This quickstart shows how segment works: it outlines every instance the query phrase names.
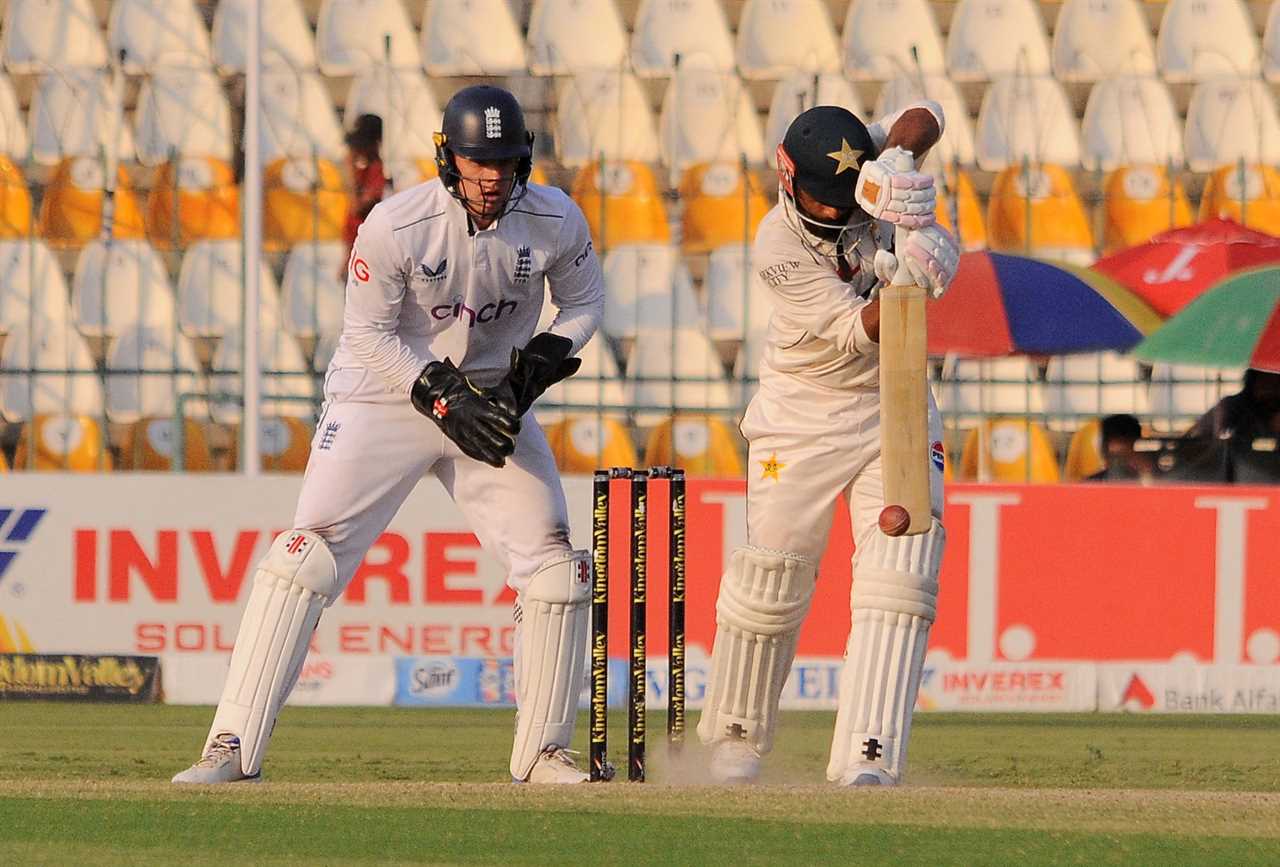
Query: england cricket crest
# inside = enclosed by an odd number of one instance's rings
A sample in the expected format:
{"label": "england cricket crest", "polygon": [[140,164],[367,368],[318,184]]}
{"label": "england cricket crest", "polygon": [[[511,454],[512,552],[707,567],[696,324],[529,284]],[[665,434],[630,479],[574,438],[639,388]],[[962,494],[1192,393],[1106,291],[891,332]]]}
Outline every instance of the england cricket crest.
{"label": "england cricket crest", "polygon": [[518,285],[522,285],[528,282],[531,272],[532,264],[531,247],[527,245],[523,245],[517,248],[517,257],[513,273],[513,284]]}
{"label": "england cricket crest", "polygon": [[486,138],[491,139],[498,139],[502,137],[502,126],[500,110],[497,107],[491,106],[484,110],[485,122],[485,130]]}

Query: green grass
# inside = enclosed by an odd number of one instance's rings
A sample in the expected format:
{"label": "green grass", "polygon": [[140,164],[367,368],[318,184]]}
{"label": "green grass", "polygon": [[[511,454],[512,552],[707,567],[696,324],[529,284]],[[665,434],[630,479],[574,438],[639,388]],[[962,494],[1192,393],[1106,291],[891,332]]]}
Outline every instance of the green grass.
{"label": "green grass", "polygon": [[[210,708],[0,703],[0,864],[333,864],[348,863],[553,864],[582,863],[659,864],[871,863],[880,864],[1276,864],[1280,855],[1280,719],[1265,717],[1052,716],[929,714],[915,720],[909,785],[890,791],[838,791],[823,782],[833,716],[820,713],[786,713],[761,786],[732,789],[705,786],[702,749],[692,743],[679,763],[667,761],[661,713],[650,717],[650,784],[539,789],[505,784],[512,719],[509,711],[291,708],[283,715],[268,758],[264,785],[191,790],[171,787],[166,779],[193,759],[211,717]],[[610,731],[614,761],[624,758],[623,731]]]}

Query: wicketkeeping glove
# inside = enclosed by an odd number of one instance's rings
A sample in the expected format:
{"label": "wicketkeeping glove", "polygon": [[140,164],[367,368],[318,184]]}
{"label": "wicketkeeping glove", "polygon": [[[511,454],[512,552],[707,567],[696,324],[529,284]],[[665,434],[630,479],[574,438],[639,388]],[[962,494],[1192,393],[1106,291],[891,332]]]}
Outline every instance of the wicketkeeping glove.
{"label": "wicketkeeping glove", "polygon": [[894,168],[899,154],[906,153],[900,148],[895,147],[887,150],[874,161],[867,162],[862,165],[855,191],[855,198],[860,207],[874,218],[914,229],[930,225],[935,221],[936,193],[933,176],[913,170],[904,171]]}
{"label": "wicketkeeping glove", "polygon": [[524,348],[512,350],[510,370],[504,380],[486,393],[495,396],[505,391],[514,402],[516,415],[520,418],[550,386],[576,373],[582,363],[582,359],[568,356],[572,349],[572,340],[550,332],[543,332],[534,336]]}
{"label": "wicketkeeping glove", "polygon": [[515,449],[515,441],[520,429],[520,421],[513,400],[500,395],[490,396],[478,389],[447,357],[443,362],[432,362],[425,367],[411,389],[411,401],[417,410],[435,422],[449,439],[455,443],[464,454],[495,467],[502,467]]}

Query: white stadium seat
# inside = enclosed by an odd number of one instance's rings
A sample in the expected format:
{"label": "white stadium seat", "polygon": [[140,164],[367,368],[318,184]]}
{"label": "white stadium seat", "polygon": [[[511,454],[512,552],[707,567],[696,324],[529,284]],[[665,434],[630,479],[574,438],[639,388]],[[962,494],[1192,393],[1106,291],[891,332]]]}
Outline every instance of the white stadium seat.
{"label": "white stadium seat", "polygon": [[[317,61],[313,36],[299,0],[261,0],[261,62],[264,67],[283,66],[299,69],[314,69]],[[255,0],[219,0],[213,23],[213,54],[218,67],[224,74],[243,73],[246,67],[247,11]]]}
{"label": "white stadium seat", "polygon": [[38,79],[30,110],[29,128],[31,137],[32,158],[39,163],[53,166],[66,157],[102,158],[104,149],[115,148],[120,161],[135,160],[134,140],[129,126],[123,119],[122,96],[116,91],[108,71],[93,69],[63,69],[43,75]]}
{"label": "white stadium seat", "polygon": [[843,68],[851,79],[884,81],[900,76],[917,76],[921,74],[946,74],[945,55],[942,39],[932,10],[927,0],[855,0],[850,6],[844,23],[842,44]]}
{"label": "white stadium seat", "polygon": [[1023,162],[1059,164],[1074,169],[1081,160],[1079,130],[1061,83],[1049,77],[1004,76],[993,81],[984,95],[978,121],[976,151],[977,163],[983,171],[996,171]]}
{"label": "white stadium seat", "polygon": [[[0,407],[9,422],[28,421],[41,414],[62,413],[76,415],[102,416],[103,410],[103,390],[93,359],[82,336],[65,322],[61,327],[14,328],[6,338],[0,360]],[[17,372],[32,369],[44,371],[66,371],[34,373]]]}
{"label": "white stadium seat", "polygon": [[678,54],[683,62],[695,56],[712,67],[725,70],[732,69],[735,63],[734,44],[720,0],[641,0],[631,41],[630,55],[633,68],[638,75],[646,77],[668,77],[675,68],[674,57]]}
{"label": "white stadium seat", "polygon": [[761,337],[767,329],[773,306],[772,294],[757,276],[757,269],[750,264],[750,251],[742,245],[736,244],[716,248],[709,253],[707,273],[704,282],[709,335],[715,340],[744,340]]}
{"label": "white stadium seat", "polygon": [[527,65],[524,39],[507,0],[426,0],[422,21],[420,50],[426,70],[431,76],[505,75],[523,72]]}
{"label": "white stadium seat", "polygon": [[384,121],[381,154],[384,162],[409,161],[419,158],[434,159],[433,134],[441,128],[441,109],[423,73],[418,69],[399,69],[380,66],[367,68],[357,75],[348,94],[344,115],[346,125],[349,130],[361,114],[378,115]]}
{"label": "white stadium seat", "polygon": [[1083,162],[1087,169],[1108,171],[1124,166],[1140,165],[1181,166],[1183,162],[1182,125],[1167,87],[1160,79],[1147,76],[1122,76],[1099,81],[1091,91],[1082,122]]}
{"label": "white stadium seat", "polygon": [[677,247],[659,245],[626,245],[613,248],[604,258],[605,306],[602,330],[610,336],[619,339],[629,339],[646,330],[670,329],[674,327],[697,328],[702,318],[693,288],[692,279]]}
{"label": "white stadium seat", "polygon": [[153,166],[184,157],[213,157],[230,163],[233,156],[230,107],[216,74],[208,69],[165,67],[156,70],[146,81],[138,98],[135,135],[138,158],[142,164]]}
{"label": "white stadium seat", "polygon": [[1213,407],[1222,397],[1239,390],[1243,371],[1238,369],[1219,370],[1195,365],[1158,363],[1153,366],[1149,388],[1150,411],[1152,415],[1152,426],[1159,431],[1183,431],[1197,418]]}
{"label": "white stadium seat", "polygon": [[113,59],[124,52],[123,67],[128,74],[137,75],[148,73],[162,66],[184,65],[206,67],[212,63],[209,36],[192,0],[113,0],[108,25],[108,41]]}
{"label": "white stadium seat", "polygon": [[696,163],[719,161],[737,162],[743,156],[749,164],[758,165],[765,161],[762,131],[749,95],[735,74],[691,63],[678,68],[668,85],[663,101],[659,125],[663,160],[671,168],[682,170]]}
{"label": "white stadium seat", "polygon": [[1208,172],[1224,165],[1232,165],[1242,159],[1249,164],[1259,163],[1274,164],[1280,161],[1280,128],[1275,99],[1269,87],[1260,79],[1224,79],[1201,82],[1193,90],[1187,113],[1184,144],[1187,163],[1193,172]]}
{"label": "white stadium seat", "polygon": [[1242,77],[1256,75],[1260,72],[1259,45],[1249,13],[1241,0],[1169,0],[1164,11],[1156,43],[1158,65],[1162,76],[1171,83],[1196,82],[1223,76]]}
{"label": "white stadium seat", "polygon": [[56,67],[101,67],[107,64],[107,51],[91,0],[9,0],[4,16],[0,50],[4,66],[13,73],[28,74],[43,72]]}
{"label": "white stadium seat", "polygon": [[723,367],[714,346],[703,331],[693,328],[681,328],[674,331],[663,329],[638,334],[627,365],[627,377],[632,386],[632,400],[637,408],[636,421],[641,426],[655,425],[670,416],[673,409],[691,412],[731,409],[735,406],[733,391],[724,376]]}
{"label": "white stadium seat", "polygon": [[960,0],[951,20],[947,46],[947,64],[951,78],[956,81],[987,81],[1006,74],[1050,75],[1049,46],[1039,6],[1030,0]]}
{"label": "white stadium seat", "polygon": [[1263,75],[1270,82],[1280,81],[1280,4],[1272,2],[1270,6],[1261,45]]}
{"label": "white stadium seat", "polygon": [[72,319],[66,287],[61,268],[48,247],[41,240],[0,240],[0,333],[18,327],[62,327]]}
{"label": "white stadium seat", "polygon": [[[242,247],[241,240],[199,241],[189,248],[183,258],[177,288],[179,326],[185,334],[198,337],[222,337],[241,328],[244,289]],[[261,261],[260,281],[259,328],[265,332],[282,327],[276,284],[267,261]]]}
{"label": "white stadium seat", "polygon": [[345,283],[338,275],[347,252],[343,242],[329,241],[325,242],[309,242],[296,245],[290,250],[281,285],[284,326],[288,332],[299,338],[317,339],[327,336],[335,337],[341,330],[343,320]]}
{"label": "white stadium seat", "polygon": [[826,4],[821,0],[747,0],[738,24],[736,57],[743,77],[749,79],[778,79],[797,69],[812,71],[837,72],[840,68],[839,46]]}
{"label": "white stadium seat", "polygon": [[163,261],[147,242],[139,240],[114,240],[109,244],[96,240],[84,247],[78,258],[72,282],[72,306],[77,327],[85,336],[113,338],[131,326],[141,324],[159,328],[175,328],[177,320],[173,292]]}
{"label": "white stadium seat", "polygon": [[1089,418],[1118,413],[1146,414],[1147,410],[1146,386],[1135,358],[1112,352],[1051,357],[1047,365],[1045,392],[1045,409],[1050,416],[1066,416],[1064,429],[1073,429]]}
{"label": "white stadium seat", "polygon": [[1054,75],[1062,81],[1102,82],[1116,75],[1154,75],[1156,68],[1154,47],[1145,12],[1136,0],[1066,0],[1057,16],[1052,45]]}
{"label": "white stadium seat", "polygon": [[856,91],[847,79],[837,73],[815,73],[799,71],[795,72],[778,82],[774,89],[767,118],[764,145],[766,158],[769,166],[776,168],[776,150],[792,121],[802,112],[817,105],[836,105],[846,108],[865,122],[869,121]]}
{"label": "white stadium seat", "polygon": [[530,16],[527,38],[530,69],[535,76],[563,75],[586,69],[618,69],[627,57],[627,37],[614,0],[535,0]]}
{"label": "white stadium seat", "polygon": [[974,127],[964,100],[953,82],[943,75],[912,76],[904,75],[893,78],[882,87],[875,110],[875,118],[881,118],[915,101],[928,99],[938,103],[943,110],[946,128],[942,139],[931,149],[926,165],[933,165],[939,162],[950,166],[954,162],[964,166],[974,165],[975,156]]}
{"label": "white stadium seat", "polygon": [[[314,415],[315,391],[312,372],[293,336],[285,332],[264,330],[259,331],[259,362],[262,373],[260,380],[263,415],[311,419]],[[211,360],[210,395],[243,395],[242,366],[243,340],[240,331],[233,331],[224,336]],[[210,414],[216,422],[228,425],[239,424],[244,413],[241,401],[210,400]],[[275,400],[282,397],[296,398],[292,400]]]}
{"label": "white stadium seat", "polygon": [[[198,362],[194,350],[186,337],[171,327],[156,328],[144,325],[135,325],[122,332],[108,354],[106,384],[106,411],[109,419],[117,423],[132,423],[144,417],[173,416],[179,395],[201,391]],[[192,407],[188,402],[185,415],[191,415]]]}
{"label": "white stadium seat", "polygon": [[18,107],[18,102],[10,79],[6,76],[0,75],[0,153],[19,161],[26,160],[29,143],[26,124]]}
{"label": "white stadium seat", "polygon": [[367,67],[380,64],[402,67],[421,68],[417,37],[401,0],[323,0],[316,23],[316,43],[320,70],[327,76],[352,75]]}
{"label": "white stadium seat", "polygon": [[623,415],[630,407],[627,383],[623,380],[614,358],[605,341],[604,335],[597,333],[578,354],[583,364],[575,375],[552,386],[538,402],[535,412],[539,422],[549,423],[583,411],[546,408],[551,404],[599,407],[606,416]]}
{"label": "white stadium seat", "polygon": [[261,148],[265,164],[284,157],[318,157],[338,161],[344,156],[343,136],[326,88],[317,74],[310,72],[298,72],[288,69],[275,68],[263,72],[262,91],[263,116]]}
{"label": "white stadium seat", "polygon": [[949,416],[955,416],[965,420],[988,415],[1035,415],[1043,412],[1044,404],[1042,389],[1033,364],[1025,358],[1015,357],[992,359],[960,359],[949,357],[944,364],[942,379],[934,387],[940,411]]}
{"label": "white stadium seat", "polygon": [[576,168],[603,157],[609,160],[632,160],[642,162],[656,162],[660,154],[653,116],[643,89],[633,74],[614,69],[583,70],[559,81],[556,144],[558,162],[567,167]]}

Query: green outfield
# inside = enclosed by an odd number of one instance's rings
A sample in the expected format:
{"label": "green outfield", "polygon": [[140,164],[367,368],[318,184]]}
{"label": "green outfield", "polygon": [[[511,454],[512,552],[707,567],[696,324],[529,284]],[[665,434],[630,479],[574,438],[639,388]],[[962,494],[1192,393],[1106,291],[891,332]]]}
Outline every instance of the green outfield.
{"label": "green outfield", "polygon": [[[650,716],[650,784],[618,783],[547,790],[505,784],[512,713],[492,711],[290,708],[283,714],[266,767],[267,784],[209,790],[176,789],[166,779],[193,759],[212,712],[206,708],[0,703],[0,864],[736,864],[1280,864],[1280,719],[1268,717],[1143,717],[1084,715],[920,715],[914,729],[911,784],[892,791],[837,791],[823,782],[831,714],[787,713],[761,786],[728,790],[703,785],[701,751],[692,745],[678,763],[665,755],[662,714]],[[625,756],[621,713],[610,734],[614,760]]]}

